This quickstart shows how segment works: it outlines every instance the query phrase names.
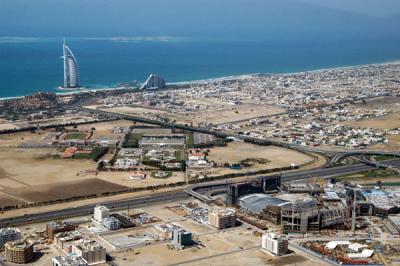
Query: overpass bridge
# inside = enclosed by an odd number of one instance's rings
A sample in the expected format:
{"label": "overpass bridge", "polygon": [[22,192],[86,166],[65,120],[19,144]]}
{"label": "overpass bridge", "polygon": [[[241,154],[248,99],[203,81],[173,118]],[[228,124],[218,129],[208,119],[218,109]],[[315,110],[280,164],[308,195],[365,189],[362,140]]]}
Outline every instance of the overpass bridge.
{"label": "overpass bridge", "polygon": [[[367,164],[353,164],[355,165],[350,165],[334,167],[314,169],[308,170],[302,170],[291,172],[281,174],[281,182],[285,183],[290,182],[294,182],[307,179],[316,177],[321,178],[331,178],[349,174],[357,173],[366,171],[371,170],[376,168],[375,166]],[[227,188],[228,184],[241,182],[243,181],[239,181],[231,179],[226,179],[228,180],[210,182],[197,184],[187,187],[185,190],[186,193],[206,203],[210,203],[214,200],[212,197],[214,193],[220,193]],[[391,165],[394,167],[400,167],[400,159],[394,159],[382,161],[383,164]],[[255,178],[250,178],[249,181],[255,180]]]}

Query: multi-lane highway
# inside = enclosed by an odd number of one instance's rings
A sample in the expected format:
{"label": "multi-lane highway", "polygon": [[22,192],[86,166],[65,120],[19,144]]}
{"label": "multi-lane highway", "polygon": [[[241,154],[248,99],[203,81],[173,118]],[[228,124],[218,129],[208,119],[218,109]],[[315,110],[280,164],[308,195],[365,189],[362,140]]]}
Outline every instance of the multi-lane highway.
{"label": "multi-lane highway", "polygon": [[[324,168],[308,170],[304,170],[295,172],[286,173],[282,174],[282,181],[284,182],[309,178],[314,177],[319,177],[319,178],[323,177],[327,178],[332,177],[365,171],[375,169],[375,167],[371,165],[361,164],[355,164],[353,165],[342,166],[338,167]],[[394,167],[400,167],[400,159],[393,159],[391,160],[382,161],[381,163],[387,165]]]}
{"label": "multi-lane highway", "polygon": [[[115,211],[128,208],[136,208],[151,205],[155,205],[175,201],[188,199],[190,196],[182,190],[167,192],[155,192],[148,196],[137,197],[133,198],[116,201],[100,202],[102,204]],[[90,215],[93,211],[95,204],[90,204],[74,208],[70,208],[56,211],[52,211],[32,214],[11,218],[0,219],[0,228],[9,225],[17,225],[27,223],[39,222],[88,215]],[[305,170],[287,173],[282,173],[282,181],[285,182],[302,180],[304,179],[318,177],[333,177],[374,169],[373,166],[361,164],[355,164],[357,165],[352,165],[328,168]],[[397,167],[400,167],[400,159],[384,161],[384,163]],[[217,188],[211,185],[207,189],[207,186],[202,186],[202,193]],[[211,181],[209,184],[213,184]],[[201,184],[206,185],[207,183]]]}
{"label": "multi-lane highway", "polygon": [[[0,219],[0,228],[8,225],[16,225],[20,224],[37,222],[68,218],[73,217],[88,215],[92,214],[94,208],[96,204],[90,204],[88,205],[81,206],[74,208],[70,208],[61,210],[38,213],[33,214],[29,214],[22,216],[12,218]],[[134,198],[116,201],[99,202],[99,203],[108,207],[113,210],[117,210],[129,208],[134,208],[141,207],[149,205],[154,205],[168,202],[172,201],[176,201],[186,199],[190,196],[182,190],[180,191],[154,193],[149,196],[136,197]]]}
{"label": "multi-lane highway", "polygon": [[[336,167],[314,169],[283,173],[281,174],[281,178],[282,182],[286,182],[297,181],[315,177],[322,178],[338,177],[343,175],[367,171],[375,168],[374,166],[362,164],[354,164],[356,165],[351,165]],[[214,192],[219,191],[225,188],[227,184],[235,181],[231,179],[227,182],[225,181],[217,181],[205,183],[200,183],[187,188],[185,191],[192,196],[204,202],[208,202],[212,200],[208,192]],[[388,160],[383,162],[394,167],[400,167],[400,159],[395,159],[393,160]]]}

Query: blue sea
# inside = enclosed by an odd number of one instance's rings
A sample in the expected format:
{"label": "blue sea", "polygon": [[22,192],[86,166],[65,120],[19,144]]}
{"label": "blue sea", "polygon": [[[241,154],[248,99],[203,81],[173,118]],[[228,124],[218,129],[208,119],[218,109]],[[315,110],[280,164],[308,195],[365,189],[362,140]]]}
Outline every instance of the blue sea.
{"label": "blue sea", "polygon": [[[144,81],[150,73],[158,74],[164,77],[167,82],[179,82],[253,73],[283,73],[303,71],[334,67],[347,66],[395,61],[400,59],[400,47],[399,43],[381,42],[347,43],[290,42],[280,43],[279,41],[219,40],[173,38],[147,39],[142,40],[94,39],[73,38],[67,39],[67,43],[77,58],[79,67],[81,85],[92,88],[101,88],[112,87],[122,82],[129,82],[135,80]],[[0,38],[0,98],[26,95],[41,91],[49,91],[60,92],[57,88],[63,82],[62,43],[62,38],[33,38],[10,40]]]}

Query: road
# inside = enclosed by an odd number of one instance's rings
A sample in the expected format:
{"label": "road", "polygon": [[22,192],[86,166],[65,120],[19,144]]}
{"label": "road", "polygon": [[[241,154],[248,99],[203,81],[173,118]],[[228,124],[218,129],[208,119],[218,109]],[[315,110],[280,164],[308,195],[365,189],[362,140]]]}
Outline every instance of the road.
{"label": "road", "polygon": [[170,266],[176,266],[198,262],[204,260],[206,260],[222,256],[224,256],[235,253],[247,251],[261,248],[261,245],[257,245],[246,248],[238,249],[237,249],[230,251],[216,254],[205,257],[201,257],[196,259],[192,259],[174,264],[167,265]]}
{"label": "road", "polygon": [[[375,169],[375,167],[370,165],[360,164],[353,165],[343,166],[337,167],[306,170],[290,173],[282,174],[282,181],[285,182],[295,180],[318,177],[320,178],[322,177],[326,178],[333,177],[360,172],[366,171],[368,170]],[[395,159],[391,160],[382,161],[381,163],[389,165],[395,167],[400,167],[400,159]]]}
{"label": "road", "polygon": [[[11,218],[0,219],[0,228],[9,225],[17,225],[27,223],[40,222],[87,215],[91,215],[96,204],[91,204],[74,208],[70,208],[62,210],[38,213]],[[150,196],[137,197],[123,200],[98,203],[108,207],[113,211],[130,208],[136,208],[151,205],[156,205],[172,201],[187,200],[190,196],[186,193],[182,190],[168,192],[154,193]],[[357,164],[355,165],[344,166],[338,167],[317,169],[305,170],[282,174],[282,182],[303,180],[304,179],[316,177],[333,177],[374,169],[373,166],[361,164]],[[400,159],[383,161],[387,164],[395,166],[400,166]],[[209,190],[215,189],[216,187],[211,186],[207,189],[202,189],[202,192],[206,192]]]}
{"label": "road", "polygon": [[[339,176],[361,172],[369,170],[375,169],[375,167],[370,165],[360,164],[353,165],[341,166],[335,167],[314,169],[306,170],[302,170],[294,172],[282,173],[281,176],[281,181],[286,182],[297,181],[315,177],[322,178],[338,177]],[[185,191],[189,194],[198,199],[204,202],[209,202],[213,199],[209,196],[209,192],[215,192],[225,189],[227,184],[226,180],[221,180],[205,183],[199,183],[187,188]],[[391,160],[382,161],[382,163],[396,167],[400,167],[400,159],[395,159]],[[229,179],[229,183],[235,182],[234,179]],[[277,175],[275,173],[270,175]],[[250,180],[255,178],[251,178]]]}
{"label": "road", "polygon": [[[20,224],[38,222],[81,216],[93,214],[93,210],[96,204],[90,204],[88,205],[81,206],[74,208],[70,208],[56,211],[52,211],[32,214],[12,218],[0,219],[0,228],[8,225],[16,225]],[[105,202],[98,203],[106,206],[114,211],[128,208],[129,207],[141,207],[149,205],[154,205],[164,203],[171,201],[177,201],[187,199],[189,196],[183,191],[175,191],[171,192],[167,192],[155,193],[150,196],[145,196],[122,200],[117,201]]]}

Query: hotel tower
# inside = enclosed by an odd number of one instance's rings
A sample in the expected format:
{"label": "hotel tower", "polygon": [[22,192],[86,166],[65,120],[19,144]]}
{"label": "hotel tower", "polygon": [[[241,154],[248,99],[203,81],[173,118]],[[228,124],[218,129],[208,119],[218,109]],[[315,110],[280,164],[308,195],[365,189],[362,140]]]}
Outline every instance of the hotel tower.
{"label": "hotel tower", "polygon": [[79,87],[79,75],[77,61],[69,47],[66,44],[64,38],[63,47],[63,58],[62,56],[64,63],[64,83],[63,87],[66,88],[74,88]]}

